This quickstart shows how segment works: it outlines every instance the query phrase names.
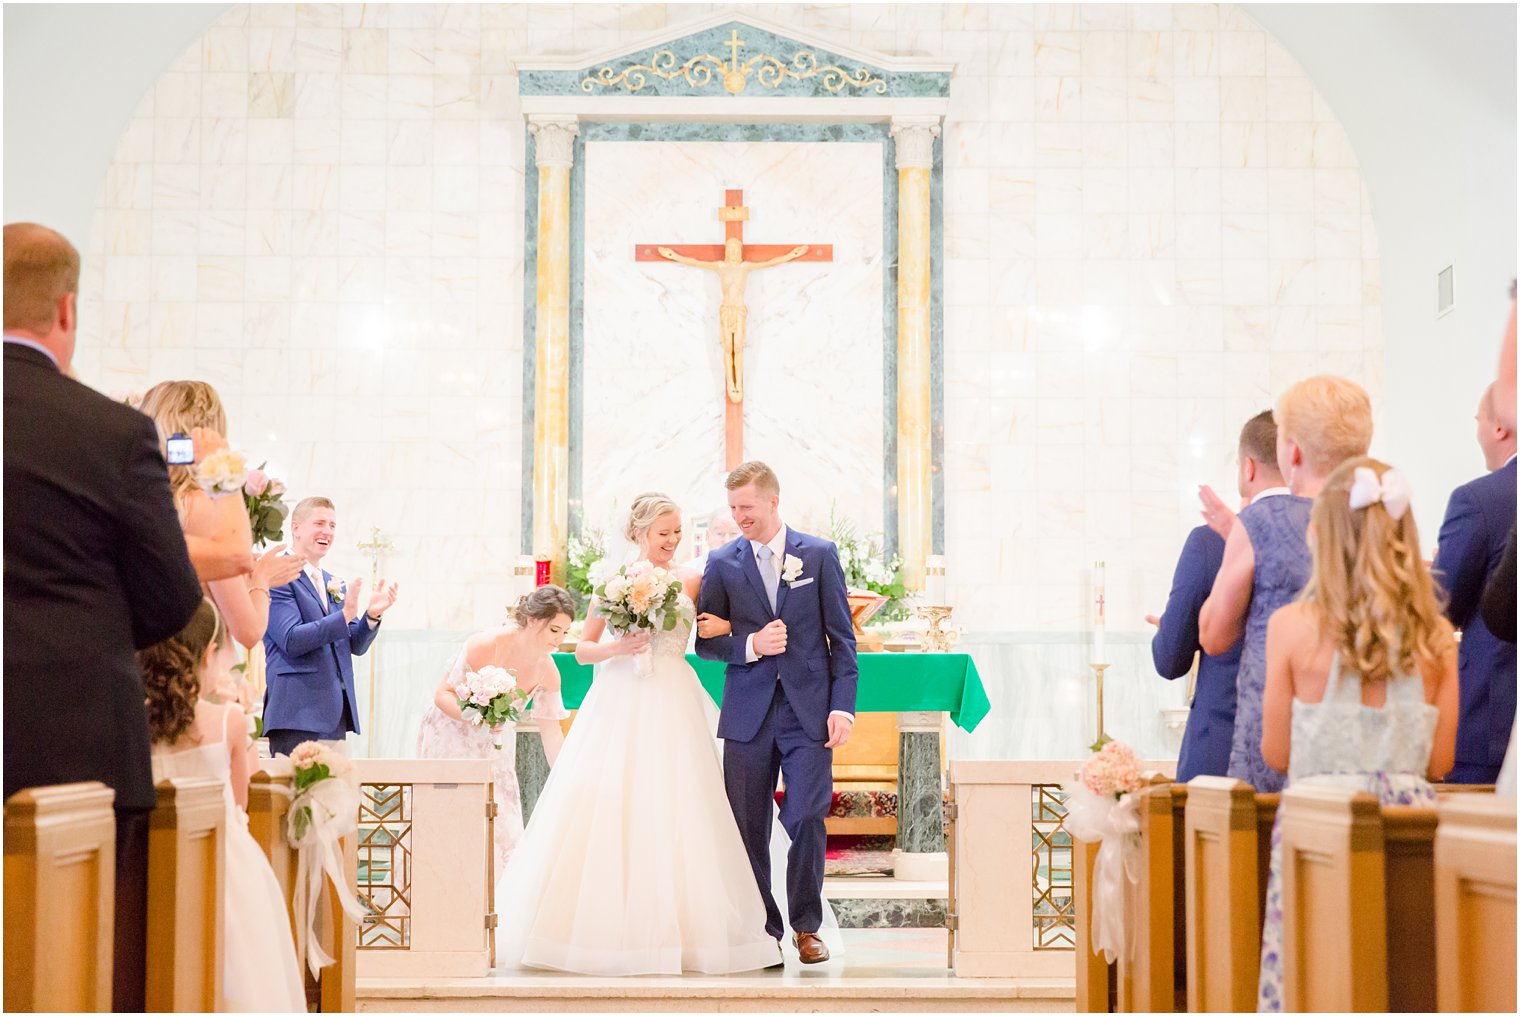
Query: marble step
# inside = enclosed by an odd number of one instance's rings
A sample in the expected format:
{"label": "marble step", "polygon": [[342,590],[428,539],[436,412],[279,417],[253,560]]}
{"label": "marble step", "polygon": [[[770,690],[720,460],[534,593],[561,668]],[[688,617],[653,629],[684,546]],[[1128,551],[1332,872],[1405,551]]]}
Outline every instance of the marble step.
{"label": "marble step", "polygon": [[831,878],[825,880],[824,892],[842,928],[861,929],[906,928],[943,928],[946,919],[948,888],[945,882],[913,882],[887,878]]}

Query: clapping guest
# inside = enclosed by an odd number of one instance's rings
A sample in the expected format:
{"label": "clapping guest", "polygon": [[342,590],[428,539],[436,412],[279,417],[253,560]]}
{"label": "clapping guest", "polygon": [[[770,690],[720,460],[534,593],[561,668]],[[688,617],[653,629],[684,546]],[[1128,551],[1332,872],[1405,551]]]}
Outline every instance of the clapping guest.
{"label": "clapping guest", "polygon": [[1205,653],[1220,654],[1242,640],[1235,719],[1228,776],[1249,782],[1260,792],[1281,791],[1284,776],[1264,762],[1261,751],[1262,705],[1266,673],[1266,627],[1271,614],[1296,597],[1310,576],[1311,562],[1306,536],[1312,502],[1330,475],[1344,460],[1365,455],[1372,436],[1372,409],[1365,389],[1346,379],[1323,374],[1295,384],[1279,399],[1274,416],[1277,426],[1277,462],[1292,494],[1267,498],[1244,508],[1230,529],[1218,575],[1199,616],[1200,643]]}
{"label": "clapping guest", "polygon": [[1439,536],[1434,571],[1448,598],[1447,617],[1461,630],[1460,661],[1461,710],[1457,738],[1456,763],[1449,777],[1452,783],[1495,783],[1507,748],[1516,710],[1516,646],[1493,635],[1479,615],[1479,604],[1486,581],[1498,567],[1516,517],[1516,434],[1497,419],[1491,385],[1483,394],[1477,410],[1477,438],[1489,472],[1457,488],[1451,495]]}
{"label": "clapping guest", "polygon": [[[233,669],[239,663],[233,639],[247,650],[260,642],[268,625],[271,589],[286,584],[301,573],[302,564],[279,545],[260,555],[249,578],[238,576],[206,583],[206,592],[216,606],[232,638],[223,638],[214,667],[214,680],[206,682],[206,691],[250,705]],[[164,381],[147,391],[139,408],[154,421],[163,451],[173,434],[209,433],[210,447],[220,445],[228,430],[226,412],[214,387],[201,381]],[[252,548],[252,530],[242,497],[236,493],[213,498],[198,484],[195,465],[169,465],[169,476],[181,524],[186,534],[209,539],[233,540],[248,553]],[[204,457],[206,442],[198,450],[198,460]]]}
{"label": "clapping guest", "polygon": [[[1240,655],[1239,640],[1219,654],[1202,653],[1199,638],[1199,611],[1211,591],[1225,551],[1225,539],[1206,525],[1199,525],[1189,534],[1175,571],[1172,589],[1162,616],[1146,618],[1158,628],[1152,642],[1153,661],[1159,675],[1172,680],[1188,674],[1198,657],[1197,680],[1177,765],[1176,781],[1185,782],[1198,775],[1224,776],[1228,769],[1236,706],[1236,681]],[[1241,497],[1250,503],[1289,492],[1278,469],[1276,455],[1276,428],[1270,410],[1251,418],[1241,431],[1238,449],[1237,489]]]}
{"label": "clapping guest", "polygon": [[283,894],[267,858],[250,833],[244,812],[250,777],[259,765],[242,710],[235,704],[216,705],[201,699],[202,685],[210,676],[220,623],[214,606],[204,598],[188,624],[177,634],[140,653],[153,746],[154,779],[188,778],[211,779],[221,784],[225,815],[223,835],[227,873],[223,883],[222,911],[226,915],[221,988],[229,1012],[305,1012],[304,989]]}
{"label": "clapping guest", "polygon": [[75,349],[79,255],[63,236],[37,224],[4,226],[4,795],[48,784],[98,780],[113,790],[116,821],[114,908],[114,1006],[119,1012],[144,1010],[148,820],[155,803],[147,720],[136,652],[178,632],[196,609],[202,594],[177,521],[165,466],[147,418],[65,376]]}
{"label": "clapping guest", "polygon": [[272,754],[287,754],[302,741],[343,741],[348,732],[359,732],[352,657],[366,652],[376,637],[382,615],[396,602],[397,584],[379,581],[362,616],[359,608],[364,583],[361,577],[345,584],[319,566],[334,541],[337,523],[333,501],[322,497],[307,497],[297,504],[290,517],[292,550],[303,567],[294,580],[271,591],[270,623],[263,639],[267,655],[264,723]]}

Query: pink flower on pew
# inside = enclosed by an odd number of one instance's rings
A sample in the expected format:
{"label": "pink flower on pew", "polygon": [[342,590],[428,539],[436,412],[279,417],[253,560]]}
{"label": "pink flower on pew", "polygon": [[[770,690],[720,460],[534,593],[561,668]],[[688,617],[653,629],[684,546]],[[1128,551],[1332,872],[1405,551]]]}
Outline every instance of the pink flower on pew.
{"label": "pink flower on pew", "polygon": [[1118,798],[1126,793],[1138,791],[1143,785],[1139,763],[1132,749],[1121,741],[1111,741],[1084,764],[1081,771],[1081,778],[1085,786],[1097,796]]}

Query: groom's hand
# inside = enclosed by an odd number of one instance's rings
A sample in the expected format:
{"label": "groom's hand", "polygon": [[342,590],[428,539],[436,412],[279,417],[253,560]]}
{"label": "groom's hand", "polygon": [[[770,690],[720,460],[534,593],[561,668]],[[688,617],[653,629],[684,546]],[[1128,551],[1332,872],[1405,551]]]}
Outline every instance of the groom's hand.
{"label": "groom's hand", "polygon": [[830,749],[844,746],[848,742],[854,722],[845,716],[838,713],[831,713],[828,718],[828,730],[829,738],[824,747]]}
{"label": "groom's hand", "polygon": [[754,635],[753,647],[760,656],[777,656],[785,653],[787,644],[787,633],[785,623],[777,618],[768,624]]}

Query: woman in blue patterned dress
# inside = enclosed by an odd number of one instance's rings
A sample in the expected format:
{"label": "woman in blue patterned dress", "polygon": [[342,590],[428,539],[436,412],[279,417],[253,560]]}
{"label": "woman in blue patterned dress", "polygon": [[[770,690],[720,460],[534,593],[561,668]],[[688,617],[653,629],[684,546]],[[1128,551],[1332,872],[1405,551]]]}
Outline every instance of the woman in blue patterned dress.
{"label": "woman in blue patterned dress", "polygon": [[1312,500],[1339,464],[1366,454],[1372,435],[1372,410],[1365,389],[1344,378],[1324,374],[1296,383],[1280,398],[1274,414],[1277,427],[1277,462],[1293,495],[1263,498],[1240,511],[1238,523],[1226,528],[1226,550],[1213,588],[1199,615],[1200,642],[1204,652],[1217,656],[1244,638],[1237,680],[1237,705],[1228,776],[1251,783],[1260,792],[1279,792],[1284,775],[1266,764],[1261,753],[1263,695],[1266,676],[1266,634],[1269,618],[1298,595],[1310,576],[1310,554],[1305,538]]}
{"label": "woman in blue patterned dress", "polygon": [[[1434,794],[1427,780],[1443,777],[1453,765],[1458,711],[1457,647],[1452,626],[1445,618],[1428,567],[1423,563],[1406,481],[1399,472],[1376,460],[1362,457],[1343,464],[1330,477],[1313,505],[1311,531],[1312,575],[1299,600],[1279,610],[1268,624],[1265,705],[1260,748],[1267,764],[1287,773],[1289,785],[1317,784],[1349,787],[1375,794],[1383,804],[1434,805]],[[1282,932],[1281,837],[1274,825],[1257,1010],[1282,1012]]]}

